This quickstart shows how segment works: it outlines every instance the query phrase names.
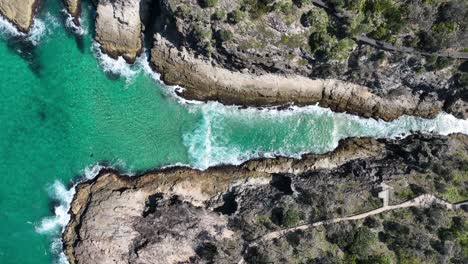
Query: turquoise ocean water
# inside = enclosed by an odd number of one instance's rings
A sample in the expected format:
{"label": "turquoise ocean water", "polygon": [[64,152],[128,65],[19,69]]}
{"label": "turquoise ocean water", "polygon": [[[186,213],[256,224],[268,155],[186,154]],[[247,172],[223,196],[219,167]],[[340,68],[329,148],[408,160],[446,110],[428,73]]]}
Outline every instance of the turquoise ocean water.
{"label": "turquoise ocean water", "polygon": [[[204,104],[188,103],[171,95],[171,88],[162,86],[157,80],[157,75],[150,71],[144,54],[131,68],[121,60],[115,61],[100,53],[92,38],[92,13],[87,5],[84,6],[82,36],[78,37],[65,28],[65,18],[60,1],[46,1],[30,36],[20,36],[4,19],[0,19],[0,263],[47,263],[60,262],[60,242],[57,238],[63,225],[67,221],[66,208],[73,192],[68,190],[72,184],[86,175],[90,176],[103,164],[116,167],[130,173],[167,165],[184,164],[203,169],[211,165],[226,163],[237,164],[251,157],[270,156],[277,154],[295,156],[305,152],[323,152],[333,149],[341,138],[352,136],[390,137],[419,130],[444,134],[459,131],[468,133],[468,123],[443,114],[432,120],[404,117],[390,123],[334,113],[315,106],[285,111],[266,109],[241,109],[212,102]],[[18,42],[19,38],[28,40]]]}

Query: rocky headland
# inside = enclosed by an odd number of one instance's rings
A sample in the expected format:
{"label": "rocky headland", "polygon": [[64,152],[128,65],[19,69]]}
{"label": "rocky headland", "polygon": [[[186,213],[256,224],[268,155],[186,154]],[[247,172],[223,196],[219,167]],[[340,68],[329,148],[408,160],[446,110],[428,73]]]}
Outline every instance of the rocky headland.
{"label": "rocky headland", "polygon": [[467,159],[468,137],[459,133],[448,136],[415,135],[395,140],[360,138],[343,140],[335,151],[321,155],[307,154],[300,159],[282,158],[252,160],[238,166],[221,166],[202,171],[180,167],[151,171],[130,178],[112,170],[104,170],[94,179],[78,184],[70,210],[71,218],[63,235],[65,253],[71,263],[294,263],[336,263],[354,260],[358,263],[393,263],[406,260],[441,263],[454,262],[463,264],[468,258],[463,239],[467,232],[466,211],[429,203],[424,206],[410,205],[411,209],[400,209],[357,220],[336,223],[326,222],[318,228],[293,228],[309,223],[354,215],[382,207],[381,192],[388,191],[383,204],[398,204],[425,193],[432,194],[451,203],[466,201],[468,197]]}
{"label": "rocky headland", "polygon": [[[467,12],[466,4],[456,0],[446,5],[393,0],[384,2],[389,6],[375,7],[372,1],[351,1],[340,4],[336,1],[242,1],[230,0],[208,1],[183,1],[161,0],[156,2],[153,30],[155,36],[151,54],[151,64],[167,83],[179,85],[187,89],[179,92],[181,96],[202,101],[215,100],[228,104],[256,106],[294,104],[302,105],[317,104],[341,112],[349,112],[363,116],[392,120],[404,114],[431,118],[443,110],[461,118],[467,118],[467,54],[462,55],[460,59],[439,56],[443,50],[461,51],[467,47],[466,22],[461,16]],[[438,28],[448,24],[458,24],[457,29],[446,33],[451,42],[442,41]],[[450,7],[450,13],[455,8],[460,8],[451,19],[437,13]],[[393,12],[401,18],[397,21],[386,12]],[[373,21],[372,15],[382,16],[383,21]],[[423,9],[430,15],[424,16],[419,9]],[[369,36],[378,40],[373,42],[364,36]],[[419,10],[408,13],[404,10]]]}
{"label": "rocky headland", "polygon": [[0,0],[0,15],[3,16],[17,27],[20,32],[26,33],[29,31],[33,23],[33,19],[36,11],[41,0]]}
{"label": "rocky headland", "polygon": [[[350,1],[327,1],[211,0],[95,0],[95,38],[103,52],[114,58],[121,56],[129,63],[133,63],[145,45],[151,54],[151,66],[160,73],[164,82],[185,87],[177,93],[183,97],[203,101],[216,100],[226,104],[253,106],[273,106],[318,104],[338,112],[348,112],[362,116],[392,120],[402,115],[412,115],[431,118],[444,111],[463,119],[467,118],[468,78],[468,41],[467,26],[468,3],[461,0],[437,1],[370,0]],[[37,1],[21,1],[1,0],[0,13],[14,23],[23,31],[29,30]],[[65,5],[78,26],[81,2],[77,0],[64,0]]]}

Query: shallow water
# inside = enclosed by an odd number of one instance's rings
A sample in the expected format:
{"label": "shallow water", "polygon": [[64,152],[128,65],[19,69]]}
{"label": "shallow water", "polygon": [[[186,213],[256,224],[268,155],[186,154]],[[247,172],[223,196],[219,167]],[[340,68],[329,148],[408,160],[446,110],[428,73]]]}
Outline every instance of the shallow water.
{"label": "shallow water", "polygon": [[[22,37],[0,18],[0,244],[0,263],[48,263],[60,261],[60,244],[55,240],[67,218],[66,208],[73,192],[68,190],[72,183],[85,175],[93,175],[97,168],[94,164],[107,164],[131,172],[172,164],[185,164],[202,169],[215,164],[226,163],[237,164],[251,157],[281,155],[298,155],[305,152],[323,152],[333,149],[341,138],[355,136],[391,137],[415,130],[445,134],[458,131],[468,133],[468,123],[443,114],[434,120],[405,117],[390,123],[340,114],[314,106],[286,111],[247,109],[240,110],[236,107],[227,107],[213,102],[206,104],[187,104],[171,95],[170,88],[161,86],[155,79],[157,75],[150,72],[144,55],[131,68],[122,61],[115,61],[100,53],[89,33],[77,38],[66,30],[60,1],[47,1],[32,34]],[[90,10],[84,8],[83,22],[84,32],[93,32],[87,18]],[[18,41],[19,37],[27,38],[30,44]]]}

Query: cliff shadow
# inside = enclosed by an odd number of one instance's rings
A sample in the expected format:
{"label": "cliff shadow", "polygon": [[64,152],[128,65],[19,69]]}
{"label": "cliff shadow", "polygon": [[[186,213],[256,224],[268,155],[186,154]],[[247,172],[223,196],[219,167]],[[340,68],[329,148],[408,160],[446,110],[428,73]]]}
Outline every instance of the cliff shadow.
{"label": "cliff shadow", "polygon": [[37,49],[36,45],[24,36],[15,36],[7,38],[7,46],[10,51],[16,54],[24,60],[28,65],[30,69],[36,76],[41,77],[41,72],[42,64],[37,53]]}
{"label": "cliff shadow", "polygon": [[73,21],[70,21],[70,15],[67,11],[63,10],[65,11],[61,12],[60,13],[61,24],[64,26],[66,33],[67,37],[72,38],[76,41],[75,42],[77,49],[81,52],[79,53],[84,53],[85,49],[84,38],[83,40],[83,35],[79,33],[80,29],[79,26],[75,25]]}
{"label": "cliff shadow", "polygon": [[143,48],[146,48],[147,53],[152,48],[153,42],[153,36],[157,30],[157,26],[158,20],[161,15],[160,0],[142,0],[140,3],[140,16],[143,26],[144,24],[143,41]]}

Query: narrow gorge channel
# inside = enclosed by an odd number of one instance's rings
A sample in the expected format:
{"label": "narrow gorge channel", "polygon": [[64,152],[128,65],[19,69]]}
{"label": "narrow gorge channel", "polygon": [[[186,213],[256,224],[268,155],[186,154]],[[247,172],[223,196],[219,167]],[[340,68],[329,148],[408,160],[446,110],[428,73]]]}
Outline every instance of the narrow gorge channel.
{"label": "narrow gorge channel", "polygon": [[185,100],[176,94],[176,87],[164,85],[149,64],[149,51],[144,49],[131,66],[122,58],[114,59],[102,53],[94,38],[94,8],[89,2],[83,3],[79,29],[75,26],[60,1],[44,1],[29,34],[19,32],[5,19],[0,17],[0,182],[0,263],[67,263],[62,249],[61,234],[69,219],[68,211],[76,183],[94,178],[101,169],[108,168],[126,175],[140,175],[144,172],[163,167],[184,166],[203,171],[213,166],[238,165],[253,159],[281,156],[299,159],[304,153],[323,154],[334,150],[343,138],[368,137],[373,139],[398,140],[414,134],[448,135],[454,133],[468,134],[468,121],[443,112],[430,119],[405,115],[388,122],[378,119],[364,118],[345,113],[338,113],[319,106],[257,107],[228,106],[215,101],[203,102]]}

